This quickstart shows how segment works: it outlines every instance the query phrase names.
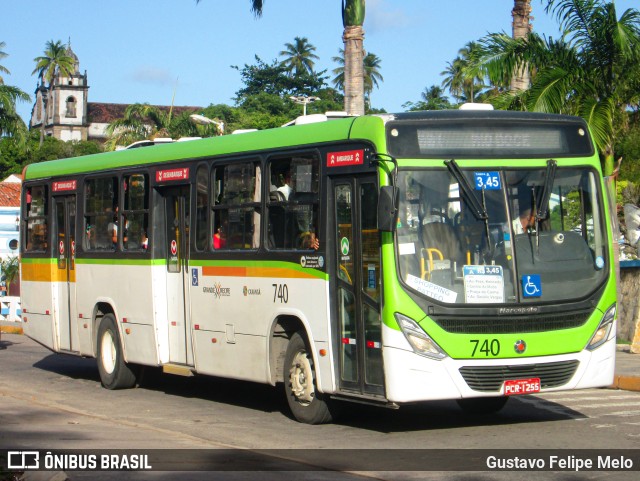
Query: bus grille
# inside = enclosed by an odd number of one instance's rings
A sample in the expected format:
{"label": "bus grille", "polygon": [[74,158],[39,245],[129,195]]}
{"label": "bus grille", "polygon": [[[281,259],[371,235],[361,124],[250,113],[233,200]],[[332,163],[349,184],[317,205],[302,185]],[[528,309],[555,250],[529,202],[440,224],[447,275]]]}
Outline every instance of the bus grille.
{"label": "bus grille", "polygon": [[467,334],[499,334],[543,332],[580,327],[586,323],[592,312],[592,311],[569,314],[555,315],[551,316],[507,318],[473,319],[468,319],[460,318],[456,319],[434,318],[434,320],[441,328],[450,333]]}
{"label": "bus grille", "polygon": [[501,366],[475,366],[477,367],[466,366],[459,369],[459,371],[470,388],[476,391],[487,392],[492,392],[499,391],[504,381],[517,379],[540,378],[541,384],[541,388],[550,388],[562,386],[568,382],[576,371],[579,364],[578,360],[525,365]]}

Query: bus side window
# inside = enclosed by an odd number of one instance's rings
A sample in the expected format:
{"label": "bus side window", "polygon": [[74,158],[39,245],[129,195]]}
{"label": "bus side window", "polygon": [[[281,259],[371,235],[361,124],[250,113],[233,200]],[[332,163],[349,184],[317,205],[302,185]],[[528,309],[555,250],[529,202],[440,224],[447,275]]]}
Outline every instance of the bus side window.
{"label": "bus side window", "polygon": [[48,210],[48,191],[47,186],[35,186],[27,188],[25,197],[26,207],[25,211],[27,223],[25,250],[27,252],[43,252],[47,250],[48,244],[47,238],[48,232],[47,220]]}
{"label": "bus side window", "polygon": [[115,251],[118,245],[113,240],[114,229],[116,233],[119,227],[118,212],[118,185],[116,177],[101,177],[103,178],[88,179],[85,183],[85,223],[83,245],[86,250],[107,251]]}
{"label": "bus side window", "polygon": [[124,201],[124,206],[119,224],[124,228],[122,233],[123,249],[127,251],[147,251],[148,245],[149,195],[149,183],[147,174],[134,174],[124,177],[123,181]]}
{"label": "bus side window", "polygon": [[258,162],[242,162],[216,167],[212,173],[213,197],[215,203],[212,206],[212,220],[213,228],[212,245],[214,250],[227,249],[254,249],[259,247],[260,229],[260,214],[259,210],[261,199],[260,195],[262,178],[261,171]]}
{"label": "bus side window", "polygon": [[270,249],[296,249],[307,250],[317,248],[317,227],[319,212],[319,161],[316,155],[310,154],[291,157],[275,158],[269,161],[270,194],[267,206],[268,216],[268,244]]}

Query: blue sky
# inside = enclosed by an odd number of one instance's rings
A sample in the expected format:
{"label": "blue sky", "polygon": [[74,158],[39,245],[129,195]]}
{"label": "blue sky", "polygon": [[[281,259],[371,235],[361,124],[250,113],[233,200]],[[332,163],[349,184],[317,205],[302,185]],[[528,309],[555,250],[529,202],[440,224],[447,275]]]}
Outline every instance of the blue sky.
{"label": "blue sky", "polygon": [[[6,84],[17,86],[32,96],[37,84],[33,59],[42,54],[47,40],[71,41],[72,48],[79,58],[81,71],[87,70],[90,102],[170,104],[175,90],[175,105],[207,106],[212,103],[233,104],[232,98],[241,85],[240,74],[230,66],[254,63],[255,54],[268,62],[278,58],[278,53],[297,36],[306,37],[317,49],[316,68],[331,70],[337,66],[331,60],[342,46],[341,0],[266,0],[263,18],[255,19],[250,10],[250,0],[203,0],[197,6],[194,0],[113,0],[106,2],[91,0],[6,0],[3,4],[3,17],[0,40],[5,42],[4,51],[10,55],[1,62],[12,73],[4,76]],[[381,72],[385,80],[372,94],[372,105],[395,113],[407,101],[417,101],[425,87],[443,82],[442,72],[467,42],[478,39],[490,32],[511,31],[513,0],[367,0],[365,27],[365,49],[381,58]],[[557,38],[557,22],[546,14],[541,0],[532,0],[534,30]],[[618,15],[628,8],[639,8],[637,0],[616,0]],[[30,115],[32,104],[21,104],[18,108],[25,121]]]}

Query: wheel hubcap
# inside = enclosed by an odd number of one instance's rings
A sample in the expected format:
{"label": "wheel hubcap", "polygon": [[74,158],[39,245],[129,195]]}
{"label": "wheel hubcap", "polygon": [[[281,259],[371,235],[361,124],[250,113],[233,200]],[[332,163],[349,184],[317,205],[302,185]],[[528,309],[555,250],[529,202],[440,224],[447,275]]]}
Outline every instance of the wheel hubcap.
{"label": "wheel hubcap", "polygon": [[305,352],[302,351],[297,353],[294,357],[290,371],[290,381],[291,389],[298,402],[307,405],[311,403],[314,398],[313,371],[310,361]]}
{"label": "wheel hubcap", "polygon": [[101,345],[101,361],[104,368],[106,372],[110,374],[114,372],[116,360],[116,349],[114,340],[111,331],[106,331],[102,338]]}

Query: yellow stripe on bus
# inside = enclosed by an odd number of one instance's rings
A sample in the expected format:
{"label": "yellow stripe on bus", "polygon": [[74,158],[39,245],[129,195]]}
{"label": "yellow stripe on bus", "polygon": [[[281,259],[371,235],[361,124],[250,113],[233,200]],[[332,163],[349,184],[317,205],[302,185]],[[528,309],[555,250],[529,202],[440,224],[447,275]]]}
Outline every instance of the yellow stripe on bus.
{"label": "yellow stripe on bus", "polygon": [[37,263],[22,263],[21,268],[22,281],[41,282],[76,282],[76,277],[75,270],[69,270],[69,278],[67,278],[67,269],[59,269],[57,263],[35,264]]}

